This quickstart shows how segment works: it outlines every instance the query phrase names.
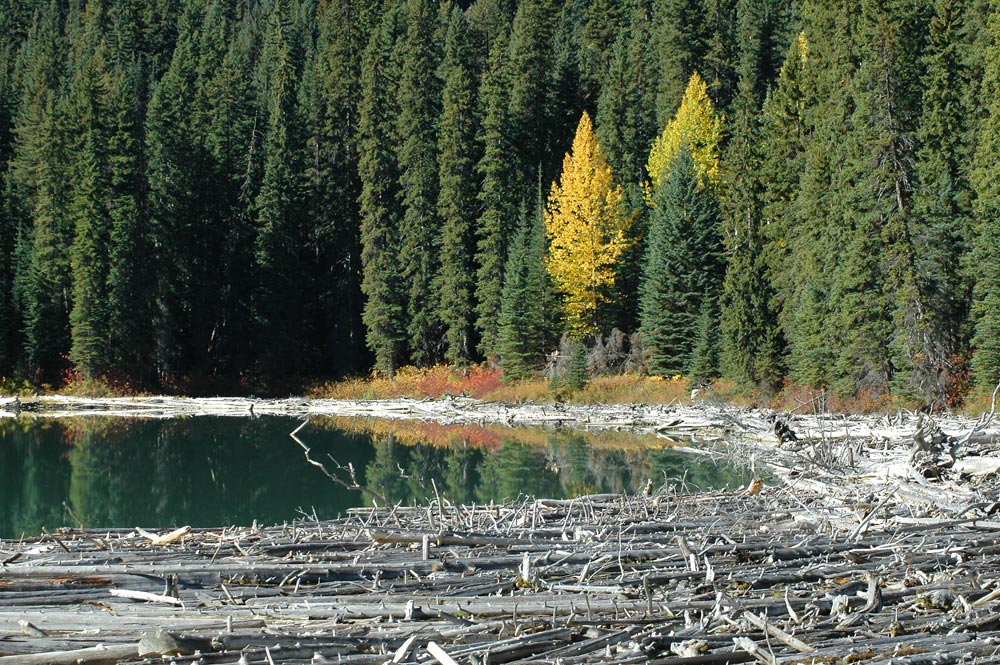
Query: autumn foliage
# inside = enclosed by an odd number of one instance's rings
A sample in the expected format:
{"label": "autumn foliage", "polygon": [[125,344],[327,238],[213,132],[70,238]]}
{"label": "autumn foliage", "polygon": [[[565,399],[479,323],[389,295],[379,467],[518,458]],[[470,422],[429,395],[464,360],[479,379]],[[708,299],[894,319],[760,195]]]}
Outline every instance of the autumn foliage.
{"label": "autumn foliage", "polygon": [[611,300],[617,261],[628,246],[627,234],[628,218],[624,209],[622,188],[614,182],[610,167],[595,135],[590,117],[584,112],[577,129],[571,151],[565,156],[561,178],[558,183],[553,183],[545,215],[546,234],[550,243],[546,266],[562,296],[566,324],[571,333],[580,336],[595,333],[598,329],[600,307]]}

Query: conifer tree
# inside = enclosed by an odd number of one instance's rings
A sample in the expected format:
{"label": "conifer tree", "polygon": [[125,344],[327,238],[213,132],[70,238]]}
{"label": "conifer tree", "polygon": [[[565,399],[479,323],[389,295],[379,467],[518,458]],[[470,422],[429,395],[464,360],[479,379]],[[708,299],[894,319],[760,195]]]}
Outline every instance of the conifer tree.
{"label": "conifer tree", "polygon": [[646,166],[651,183],[650,192],[656,192],[661,179],[670,169],[683,144],[687,144],[699,176],[708,184],[713,184],[719,179],[719,152],[723,128],[722,118],[715,113],[714,107],[708,96],[707,85],[698,73],[693,72],[677,112],[654,142]]}
{"label": "conifer tree", "polygon": [[517,205],[511,182],[517,173],[508,112],[509,80],[505,69],[507,41],[499,38],[491,47],[479,94],[482,116],[479,136],[484,152],[476,167],[476,172],[481,182],[478,198],[482,211],[477,221],[476,230],[477,242],[475,260],[477,266],[476,311],[476,328],[480,336],[479,352],[492,361],[497,353],[498,322],[500,313],[504,266],[511,234],[512,220],[516,219]]}
{"label": "conifer tree", "polygon": [[203,288],[215,290],[199,271],[206,267],[200,256],[207,246],[199,240],[209,226],[199,224],[200,200],[207,169],[195,127],[193,114],[196,90],[197,48],[203,15],[198,5],[188,5],[181,16],[175,48],[168,68],[153,90],[146,119],[146,136],[148,156],[147,177],[150,201],[150,240],[157,307],[153,317],[156,373],[160,380],[175,376],[190,367],[190,346],[195,337],[195,317],[203,312],[198,291]]}
{"label": "conifer tree", "polygon": [[914,368],[925,369],[918,376],[925,384],[923,392],[933,398],[945,395],[949,373],[938,369],[951,367],[966,344],[971,284],[961,264],[971,245],[971,192],[966,174],[972,157],[968,141],[971,113],[966,104],[966,92],[969,87],[969,74],[962,50],[962,37],[967,3],[962,0],[939,0],[935,5],[935,15],[930,24],[928,51],[924,59],[926,70],[918,137],[920,148],[917,156],[913,211],[917,223],[914,235],[916,274],[925,305],[923,327],[927,335],[926,358]]}
{"label": "conifer tree", "polygon": [[550,242],[547,266],[556,286],[563,293],[566,324],[573,335],[582,336],[599,332],[603,323],[603,308],[609,301],[613,290],[616,264],[627,246],[627,219],[624,212],[621,187],[616,184],[593,129],[589,116],[585,111],[578,126],[572,149],[565,157],[560,181],[552,186],[545,217],[546,232]]}
{"label": "conifer tree", "polygon": [[[716,197],[708,191],[696,170],[695,163],[686,144],[682,146],[655,192],[640,291],[640,317],[644,348],[649,350],[653,373],[666,376],[679,375],[691,368],[700,315],[705,315],[703,304],[718,299],[724,268]],[[704,350],[712,347],[706,342]]]}
{"label": "conifer tree", "polygon": [[779,326],[774,308],[774,292],[767,273],[762,226],[762,193],[764,186],[761,176],[759,147],[761,135],[755,103],[755,76],[752,63],[745,61],[741,68],[740,93],[736,101],[733,135],[724,158],[726,178],[723,185],[722,212],[727,263],[722,292],[721,315],[721,363],[724,373],[741,384],[762,386],[768,392],[777,389],[781,376],[781,347]]}
{"label": "conifer tree", "polygon": [[60,50],[63,15],[60,3],[52,2],[40,11],[40,19],[28,37],[24,49],[23,95],[15,126],[15,140],[12,174],[20,200],[16,206],[29,216],[20,226],[17,237],[16,300],[23,323],[24,363],[29,373],[42,380],[55,380],[59,371],[66,369],[62,359],[69,351],[69,319],[71,280],[69,253],[73,232],[67,211],[67,162],[65,140],[64,104],[59,94],[61,83],[60,72],[64,55]]}
{"label": "conifer tree", "polygon": [[398,94],[405,103],[400,103],[399,122],[399,160],[403,213],[400,229],[400,259],[407,286],[408,310],[408,333],[412,361],[418,365],[428,365],[440,360],[442,348],[442,327],[433,290],[433,280],[439,269],[440,260],[439,251],[440,222],[436,205],[438,199],[437,126],[439,119],[440,84],[436,74],[440,61],[439,46],[436,41],[438,30],[437,4],[431,0],[406,0],[407,33],[401,45],[401,65]]}
{"label": "conifer tree", "polygon": [[303,261],[298,252],[305,242],[303,223],[297,204],[302,199],[297,176],[295,122],[296,73],[294,68],[292,49],[287,38],[283,5],[279,1],[271,11],[270,22],[259,67],[263,70],[264,97],[261,101],[266,105],[266,133],[263,145],[263,171],[260,189],[254,202],[257,224],[255,263],[258,271],[256,309],[262,368],[266,376],[272,379],[302,363],[303,349],[299,347],[302,323],[295,318],[303,305],[300,299],[305,281],[301,269]]}
{"label": "conifer tree", "polygon": [[553,0],[523,0],[519,4],[512,24],[508,59],[506,63],[509,89],[508,114],[511,143],[518,159],[511,182],[515,192],[515,214],[517,201],[530,198],[534,189],[533,176],[541,166],[544,175],[549,176],[553,132],[563,127],[553,127],[553,112],[555,104],[551,82],[552,74],[555,70],[554,49],[557,21],[559,16],[558,3]]}
{"label": "conifer tree", "polygon": [[700,0],[654,0],[653,7],[654,30],[651,48],[657,53],[660,70],[656,111],[660,126],[665,126],[669,120],[675,116],[685,92],[684,82],[689,81],[700,65],[709,45],[710,31],[704,3]]}
{"label": "conifer tree", "polygon": [[1000,152],[1000,58],[996,57],[1000,52],[1000,12],[996,11],[996,3],[991,2],[991,12],[988,25],[990,39],[984,60],[986,64],[980,96],[988,101],[988,115],[983,121],[979,133],[971,174],[971,182],[976,195],[974,206],[975,234],[973,254],[976,280],[974,289],[973,310],[975,325],[973,340],[974,353],[973,366],[976,383],[984,391],[1000,383],[1000,181],[996,177],[996,160]]}
{"label": "conifer tree", "polygon": [[111,83],[106,57],[106,47],[101,37],[106,28],[104,12],[98,3],[90,2],[85,9],[67,104],[67,120],[70,130],[69,150],[74,156],[69,189],[69,212],[74,222],[74,236],[70,254],[73,289],[70,315],[71,337],[70,359],[77,371],[88,377],[108,370],[111,358],[109,341],[110,325],[107,309],[107,287],[109,268],[109,241],[111,222],[106,202],[109,196],[107,144],[109,140],[108,100]]}
{"label": "conifer tree", "polygon": [[840,243],[843,253],[833,274],[837,313],[834,320],[841,330],[837,371],[841,389],[850,393],[862,388],[886,394],[897,372],[912,371],[917,358],[926,357],[923,315],[925,305],[916,284],[910,189],[915,152],[914,132],[920,93],[916,86],[922,18],[909,7],[862,0],[858,29],[860,41],[865,44],[852,88],[853,113],[843,145],[849,160],[840,171],[851,179],[850,188],[841,189],[835,203],[848,237]]}
{"label": "conifer tree", "polygon": [[374,356],[376,369],[391,378],[405,358],[406,326],[406,302],[399,259],[400,245],[400,212],[398,204],[398,166],[395,155],[396,131],[396,96],[393,92],[399,74],[393,56],[398,31],[399,15],[394,11],[386,11],[370,39],[363,57],[361,71],[362,92],[359,113],[358,145],[359,155],[358,167],[361,184],[360,207],[363,279],[362,290],[366,298],[363,314],[368,345]]}
{"label": "conifer tree", "polygon": [[505,279],[499,327],[498,352],[505,381],[528,379],[540,367],[544,354],[545,333],[543,323],[545,319],[544,300],[547,273],[544,267],[545,245],[545,228],[541,213],[531,214],[522,211],[521,226],[511,246],[505,272]]}
{"label": "conifer tree", "polygon": [[336,374],[364,369],[364,328],[361,316],[363,301],[360,284],[361,252],[358,220],[358,200],[361,189],[358,172],[359,153],[357,143],[361,60],[378,6],[359,0],[337,0],[321,3],[317,11],[317,42],[310,75],[303,75],[303,109],[309,158],[305,160],[305,177],[308,201],[307,212],[314,245],[310,253],[316,284],[315,300],[317,345],[321,350],[320,365]]}
{"label": "conifer tree", "polygon": [[[844,84],[855,75],[856,57],[852,51],[853,27],[858,8],[846,11],[819,3],[807,3],[803,6],[804,36],[797,47],[801,65],[791,63],[795,47],[785,65],[798,75],[797,83],[791,76],[782,101],[786,113],[785,126],[793,128],[800,117],[802,125],[802,143],[799,149],[794,139],[769,146],[765,164],[772,164],[781,150],[793,155],[801,149],[801,156],[786,167],[797,169],[797,174],[782,177],[768,193],[767,222],[778,219],[779,227],[768,234],[774,246],[784,244],[782,274],[776,278],[781,305],[783,333],[788,343],[788,369],[791,380],[812,387],[832,386],[836,380],[835,359],[841,348],[842,330],[833,322],[841,311],[831,277],[838,268],[847,239],[844,213],[847,208],[844,197],[854,190],[850,172],[840,167],[857,162],[858,154],[851,155],[844,133],[851,120],[850,90]],[[776,210],[783,210],[783,218],[774,217]],[[782,108],[773,108],[770,113],[782,113]],[[769,143],[775,133],[769,130]]]}
{"label": "conifer tree", "polygon": [[477,210],[474,170],[476,162],[474,78],[472,49],[464,13],[455,5],[450,13],[441,76],[444,82],[438,153],[440,190],[437,208],[442,223],[441,238],[441,268],[435,288],[439,298],[440,317],[446,327],[446,358],[453,365],[466,365],[475,357],[475,345],[472,336],[474,298],[474,239],[472,226]]}
{"label": "conifer tree", "polygon": [[110,102],[111,137],[109,141],[110,221],[107,316],[109,323],[108,335],[112,366],[146,385],[152,380],[150,370],[153,360],[151,317],[152,313],[151,280],[147,264],[149,253],[142,168],[143,158],[139,96],[144,93],[140,86],[142,75],[134,66],[118,72]]}

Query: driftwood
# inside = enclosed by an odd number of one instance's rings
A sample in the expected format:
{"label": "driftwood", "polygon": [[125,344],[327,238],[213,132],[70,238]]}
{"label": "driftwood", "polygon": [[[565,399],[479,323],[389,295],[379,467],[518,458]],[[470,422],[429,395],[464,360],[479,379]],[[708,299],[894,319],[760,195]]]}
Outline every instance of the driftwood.
{"label": "driftwood", "polygon": [[565,663],[902,662],[990,662],[1000,638],[1000,522],[991,518],[991,501],[973,501],[950,510],[906,490],[927,487],[918,481],[901,480],[870,489],[871,496],[859,498],[856,485],[826,486],[822,491],[764,482],[755,493],[739,490],[688,496],[663,488],[644,496],[603,494],[567,501],[529,500],[486,506],[358,508],[336,521],[294,523],[268,528],[194,529],[169,543],[159,545],[132,530],[67,529],[29,542],[0,541],[0,662],[1,663],[136,663],[165,655],[211,663],[469,663],[561,662]]}

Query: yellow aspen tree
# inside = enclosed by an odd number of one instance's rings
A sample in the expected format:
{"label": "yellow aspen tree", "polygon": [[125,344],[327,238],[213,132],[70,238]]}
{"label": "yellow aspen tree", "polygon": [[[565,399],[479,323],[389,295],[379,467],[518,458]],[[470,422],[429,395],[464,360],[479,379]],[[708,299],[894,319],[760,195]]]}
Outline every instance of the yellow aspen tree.
{"label": "yellow aspen tree", "polygon": [[615,279],[615,265],[629,244],[626,233],[629,220],[624,211],[622,188],[614,183],[611,169],[595,135],[590,117],[584,112],[577,129],[571,150],[564,158],[563,169],[559,182],[553,184],[545,212],[545,226],[550,245],[545,265],[562,295],[565,321],[572,335],[581,336],[597,332],[600,306],[610,301]]}
{"label": "yellow aspen tree", "polygon": [[650,178],[649,199],[658,188],[661,178],[667,174],[683,143],[689,146],[696,173],[703,184],[714,184],[718,182],[720,172],[719,161],[719,149],[723,128],[723,118],[716,114],[707,92],[707,85],[698,73],[693,72],[680,105],[674,117],[667,125],[660,136],[654,140],[647,163],[647,170]]}

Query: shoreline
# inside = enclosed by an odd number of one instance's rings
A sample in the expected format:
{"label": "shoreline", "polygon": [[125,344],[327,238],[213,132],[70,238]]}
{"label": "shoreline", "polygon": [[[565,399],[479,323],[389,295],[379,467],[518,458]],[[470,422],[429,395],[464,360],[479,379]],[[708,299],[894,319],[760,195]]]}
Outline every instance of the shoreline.
{"label": "shoreline", "polygon": [[[462,398],[438,400],[261,400],[154,398],[89,399],[48,397],[21,401],[19,417],[59,418],[86,415],[126,417],[254,416],[413,418],[447,424],[628,429],[666,438],[679,434],[730,442],[729,454],[771,471],[773,478],[736,490],[682,494],[673,485],[637,494],[590,495],[564,501],[530,497],[496,505],[454,505],[439,496],[425,505],[361,507],[334,521],[301,520],[276,526],[160,529],[65,529],[20,541],[0,540],[0,663],[140,663],[166,656],[215,663],[353,663],[358,665],[538,662],[682,665],[689,663],[910,662],[991,662],[1000,639],[997,495],[1000,488],[997,424],[955,416],[931,421],[911,413],[875,417],[798,414],[784,418],[799,440],[780,443],[771,426],[773,413],[705,402],[688,405],[581,406],[484,402]],[[937,476],[927,477],[921,454],[939,464]],[[942,444],[921,449],[915,442],[935,439]]]}

